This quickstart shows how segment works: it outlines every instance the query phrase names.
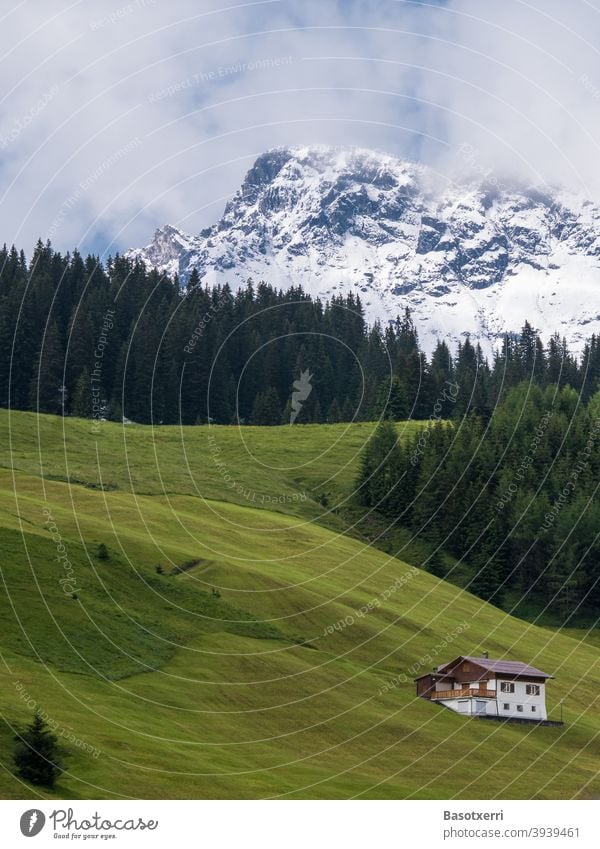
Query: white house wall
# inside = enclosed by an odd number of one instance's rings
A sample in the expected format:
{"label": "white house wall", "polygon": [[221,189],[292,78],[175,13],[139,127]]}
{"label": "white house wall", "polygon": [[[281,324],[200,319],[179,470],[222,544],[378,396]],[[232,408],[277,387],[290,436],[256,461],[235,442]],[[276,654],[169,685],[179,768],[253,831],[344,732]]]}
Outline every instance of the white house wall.
{"label": "white house wall", "polygon": [[[547,720],[547,714],[545,704],[545,688],[543,683],[539,683],[540,691],[540,696],[526,695],[527,682],[517,681],[511,681],[515,686],[515,693],[501,693],[500,681],[489,680],[487,690],[493,689],[497,690],[496,698],[484,698],[480,700],[475,696],[465,699],[448,699],[440,700],[440,703],[453,710],[464,715],[473,715],[477,714],[476,701],[480,701],[485,704],[485,714],[509,718],[516,718],[534,720]],[[522,711],[518,711],[518,705],[523,707]],[[504,709],[504,704],[508,705],[508,709]],[[474,689],[478,688],[474,685],[470,685]]]}
{"label": "white house wall", "polygon": [[[545,685],[540,682],[540,696],[535,696],[527,695],[526,690],[527,682],[521,681],[513,681],[515,688],[515,693],[505,693],[501,691],[501,682],[499,679],[497,696],[500,716],[505,716],[522,718],[543,720],[547,719],[547,715],[545,703]],[[522,712],[517,709],[518,704],[523,706]],[[508,711],[503,708],[505,704],[509,705]]]}

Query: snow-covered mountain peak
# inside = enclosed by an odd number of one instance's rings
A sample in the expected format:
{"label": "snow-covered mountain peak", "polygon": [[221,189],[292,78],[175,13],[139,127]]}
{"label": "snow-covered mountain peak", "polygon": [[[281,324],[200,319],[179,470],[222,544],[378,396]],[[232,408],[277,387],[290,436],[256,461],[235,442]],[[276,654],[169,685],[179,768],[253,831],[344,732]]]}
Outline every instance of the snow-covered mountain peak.
{"label": "snow-covered mountain peak", "polygon": [[325,297],[350,291],[359,294],[370,318],[392,319],[407,306],[411,307],[425,348],[430,349],[439,336],[454,341],[469,333],[489,348],[504,331],[518,331],[526,318],[545,335],[557,331],[578,348],[586,337],[600,330],[600,210],[586,199],[563,190],[493,183],[473,179],[443,182],[426,167],[367,149],[308,146],[272,149],[258,157],[216,224],[194,237],[168,225],[156,231],[153,243],[129,254],[185,280],[195,267],[204,283],[228,282],[234,289],[251,277],[283,288],[300,284],[313,294]]}

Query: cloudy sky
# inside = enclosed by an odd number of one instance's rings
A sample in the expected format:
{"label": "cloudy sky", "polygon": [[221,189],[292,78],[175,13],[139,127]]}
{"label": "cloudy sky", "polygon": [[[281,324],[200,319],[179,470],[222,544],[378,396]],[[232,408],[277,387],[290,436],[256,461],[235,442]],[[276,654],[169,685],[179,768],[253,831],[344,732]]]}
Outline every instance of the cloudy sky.
{"label": "cloudy sky", "polygon": [[501,179],[514,173],[531,182],[559,182],[594,199],[600,191],[600,0],[447,0],[443,2],[368,0],[258,0],[248,3],[231,0],[9,0],[1,8],[0,175],[0,239],[30,251],[37,237],[50,238],[58,249],[93,249],[102,255],[149,242],[155,228],[167,222],[194,233],[216,220],[256,155],[276,145],[320,143],[372,147],[429,164],[444,176],[464,169]]}

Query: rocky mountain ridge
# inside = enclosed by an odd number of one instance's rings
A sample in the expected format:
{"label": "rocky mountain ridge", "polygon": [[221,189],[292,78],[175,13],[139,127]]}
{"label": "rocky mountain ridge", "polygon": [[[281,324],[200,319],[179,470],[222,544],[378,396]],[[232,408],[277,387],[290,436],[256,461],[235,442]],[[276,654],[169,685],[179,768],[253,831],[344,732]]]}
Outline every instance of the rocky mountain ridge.
{"label": "rocky mountain ridge", "polygon": [[169,225],[157,230],[152,243],[128,253],[185,281],[196,268],[203,284],[227,283],[235,289],[251,278],[283,289],[300,283],[310,294],[326,298],[351,291],[359,295],[369,319],[392,320],[407,306],[411,307],[424,350],[431,350],[438,337],[454,343],[468,334],[489,350],[505,331],[518,332],[526,318],[546,337],[557,331],[577,350],[592,333],[600,334],[600,209],[586,198],[563,190],[488,183],[480,180],[443,181],[427,168],[377,151],[317,147],[277,148],[259,156],[216,224],[193,237]]}

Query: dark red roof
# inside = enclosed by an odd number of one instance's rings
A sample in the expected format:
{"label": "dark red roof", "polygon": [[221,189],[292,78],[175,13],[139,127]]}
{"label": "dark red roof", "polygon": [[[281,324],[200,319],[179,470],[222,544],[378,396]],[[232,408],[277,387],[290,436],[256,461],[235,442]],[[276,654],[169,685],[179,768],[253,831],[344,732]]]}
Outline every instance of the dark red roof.
{"label": "dark red roof", "polygon": [[488,671],[502,674],[546,678],[552,678],[553,676],[523,662],[491,659],[485,657],[461,656],[453,661],[442,665],[438,667],[438,672],[445,670],[450,666],[455,665],[462,660],[466,660],[474,663]]}

